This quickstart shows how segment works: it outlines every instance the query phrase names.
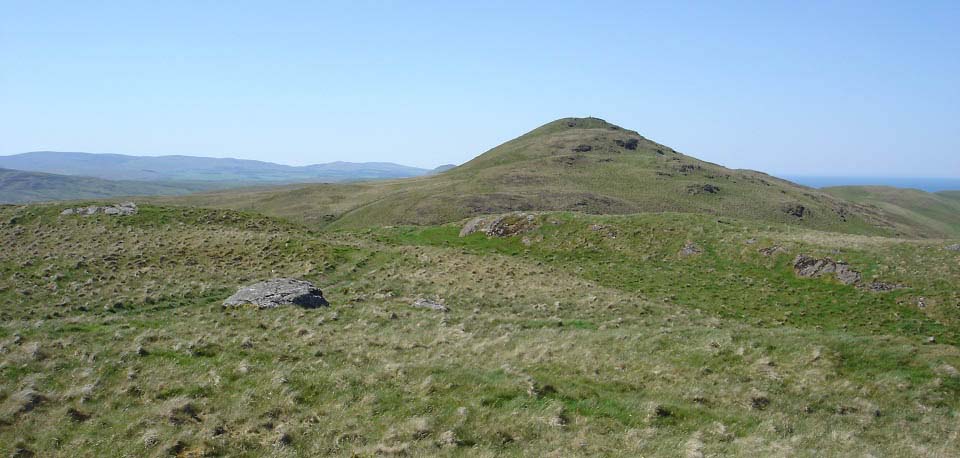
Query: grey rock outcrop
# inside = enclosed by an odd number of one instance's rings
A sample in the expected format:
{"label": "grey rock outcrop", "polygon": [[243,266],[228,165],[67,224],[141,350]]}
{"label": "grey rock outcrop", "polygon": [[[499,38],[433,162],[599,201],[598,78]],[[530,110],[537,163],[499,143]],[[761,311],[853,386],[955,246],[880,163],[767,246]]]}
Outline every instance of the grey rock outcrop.
{"label": "grey rock outcrop", "polygon": [[522,213],[508,213],[510,214],[491,216],[484,216],[475,218],[466,223],[458,235],[464,237],[476,232],[480,232],[492,237],[506,237],[515,235],[532,230],[537,227],[536,216],[532,214]]}
{"label": "grey rock outcrop", "polygon": [[223,306],[228,307],[247,305],[253,305],[261,309],[274,308],[285,305],[295,305],[306,308],[315,308],[329,305],[321,290],[308,281],[286,278],[277,278],[250,285],[242,288],[224,301]]}
{"label": "grey rock outcrop", "polygon": [[809,209],[802,205],[798,204],[792,204],[784,207],[783,210],[786,214],[793,216],[797,218],[802,218],[809,214]]}
{"label": "grey rock outcrop", "polygon": [[694,195],[707,194],[716,194],[720,192],[720,189],[717,185],[709,184],[695,184],[687,186],[687,190],[688,194]]}
{"label": "grey rock outcrop", "polygon": [[944,247],[949,251],[953,251],[960,252],[960,244],[954,244]]}
{"label": "grey rock outcrop", "polygon": [[129,216],[138,213],[138,208],[136,204],[132,202],[126,202],[109,206],[93,206],[72,208],[68,208],[62,211],[61,215],[66,216],[75,215],[86,216],[90,216],[98,214],[102,214],[116,216]]}
{"label": "grey rock outcrop", "polygon": [[820,277],[826,275],[833,275],[839,281],[844,284],[849,285],[859,283],[861,279],[860,272],[853,270],[847,263],[843,262],[835,261],[829,258],[824,258],[820,259],[800,254],[795,258],[793,263],[796,275],[808,278]]}

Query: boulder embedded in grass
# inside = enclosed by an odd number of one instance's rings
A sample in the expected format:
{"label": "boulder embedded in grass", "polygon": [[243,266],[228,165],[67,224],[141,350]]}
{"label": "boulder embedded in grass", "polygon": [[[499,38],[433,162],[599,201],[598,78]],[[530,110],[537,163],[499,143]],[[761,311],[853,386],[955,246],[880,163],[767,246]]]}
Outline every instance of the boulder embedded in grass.
{"label": "boulder embedded in grass", "polygon": [[229,307],[247,305],[253,305],[261,309],[272,308],[285,305],[295,305],[305,308],[315,308],[330,305],[323,296],[322,291],[311,283],[306,281],[288,278],[279,278],[261,282],[241,288],[233,295],[226,299],[223,303],[224,307]]}
{"label": "boulder embedded in grass", "polygon": [[449,312],[449,308],[443,304],[438,302],[426,299],[421,298],[415,300],[411,305],[412,307],[417,308],[424,308],[437,311],[444,312]]}

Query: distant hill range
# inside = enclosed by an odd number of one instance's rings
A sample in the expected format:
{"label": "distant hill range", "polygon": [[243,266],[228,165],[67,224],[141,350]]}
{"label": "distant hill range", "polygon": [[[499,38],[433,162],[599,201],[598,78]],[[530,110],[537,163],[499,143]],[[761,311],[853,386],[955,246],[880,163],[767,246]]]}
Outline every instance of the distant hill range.
{"label": "distant hill range", "polygon": [[110,198],[119,196],[180,195],[194,192],[225,188],[230,184],[211,182],[155,182],[120,180],[107,180],[91,177],[70,176],[37,172],[32,172],[0,168],[0,203],[19,203],[62,200]]}
{"label": "distant hill range", "polygon": [[443,173],[409,179],[365,183],[295,186],[283,188],[213,192],[167,200],[173,203],[247,209],[331,227],[359,227],[377,225],[434,224],[456,221],[475,215],[513,211],[566,210],[600,214],[626,214],[644,212],[676,212],[708,214],[849,233],[936,237],[952,234],[953,228],[901,216],[871,201],[857,202],[755,171],[730,169],[689,156],[598,118],[566,118],[551,122],[486,152],[464,164]]}
{"label": "distant hill range", "polygon": [[18,170],[100,178],[114,180],[161,181],[233,181],[249,183],[285,183],[303,181],[342,181],[412,177],[427,174],[432,170],[381,162],[354,163],[350,162],[335,162],[303,166],[291,166],[261,161],[174,155],[170,156],[137,156],[114,154],[95,154],[91,153],[40,151],[0,157],[0,167]]}
{"label": "distant hill range", "polygon": [[138,156],[111,154],[41,151],[0,157],[0,168],[5,168],[0,183],[0,202],[27,202],[31,201],[142,195],[178,195],[198,191],[249,186],[312,182],[335,182],[392,179],[421,176],[452,167],[446,166],[433,170],[382,162],[353,163],[349,162],[336,162],[303,166],[290,166],[261,161],[187,156]]}

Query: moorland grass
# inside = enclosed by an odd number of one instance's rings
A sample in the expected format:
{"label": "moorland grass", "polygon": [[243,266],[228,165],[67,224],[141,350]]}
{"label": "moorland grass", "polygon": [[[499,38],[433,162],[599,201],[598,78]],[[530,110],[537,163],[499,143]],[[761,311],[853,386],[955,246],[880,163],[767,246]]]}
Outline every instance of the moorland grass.
{"label": "moorland grass", "polygon": [[[539,229],[509,238],[457,237],[457,226],[387,228],[317,233],[293,224],[240,212],[143,206],[135,218],[60,217],[55,205],[0,208],[0,301],[0,454],[35,452],[39,456],[425,456],[956,456],[960,354],[955,345],[956,297],[947,284],[957,279],[957,253],[941,250],[938,242],[835,236],[742,221],[669,214],[601,217],[552,212],[538,216]],[[317,282],[333,305],[329,308],[223,309],[219,303],[239,285],[271,276],[297,276]],[[891,293],[869,293],[825,279],[794,278],[788,260],[799,251],[843,257],[872,277],[909,286]],[[441,299],[450,313],[410,308],[413,298]],[[688,240],[705,250],[696,258],[677,255]],[[778,243],[788,252],[768,259],[756,250]],[[912,301],[920,294],[931,304],[921,312]],[[898,315],[909,327],[883,323],[877,313],[894,321]]]}

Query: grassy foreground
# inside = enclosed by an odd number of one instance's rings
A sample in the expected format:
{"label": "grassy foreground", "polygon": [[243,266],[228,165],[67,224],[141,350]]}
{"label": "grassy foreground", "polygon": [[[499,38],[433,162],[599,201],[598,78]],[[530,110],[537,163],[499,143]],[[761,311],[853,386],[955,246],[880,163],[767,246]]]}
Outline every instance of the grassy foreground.
{"label": "grassy foreground", "polygon": [[[533,230],[509,238],[458,237],[459,226],[405,227],[318,233],[281,221],[238,212],[145,206],[133,217],[59,217],[59,206],[0,208],[0,440],[0,453],[43,456],[246,456],[386,455],[497,456],[956,456],[960,445],[960,353],[958,343],[960,254],[943,248],[952,242],[830,234],[788,227],[678,214],[591,217],[568,213],[540,213]],[[305,277],[322,287],[333,306],[324,309],[224,310],[218,304],[240,285],[275,276]],[[881,294],[827,279],[796,279],[788,262],[800,252],[843,259],[864,273],[864,279],[903,286]],[[413,309],[408,304],[418,297],[444,300],[450,313]],[[679,250],[691,242],[703,253],[684,257]],[[771,257],[758,250],[781,246]]]}

